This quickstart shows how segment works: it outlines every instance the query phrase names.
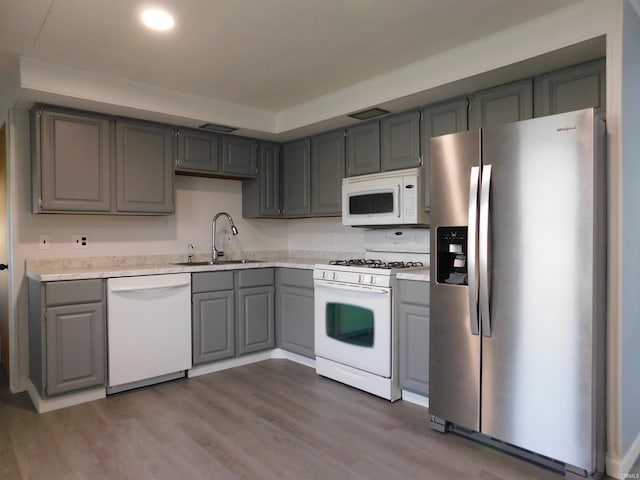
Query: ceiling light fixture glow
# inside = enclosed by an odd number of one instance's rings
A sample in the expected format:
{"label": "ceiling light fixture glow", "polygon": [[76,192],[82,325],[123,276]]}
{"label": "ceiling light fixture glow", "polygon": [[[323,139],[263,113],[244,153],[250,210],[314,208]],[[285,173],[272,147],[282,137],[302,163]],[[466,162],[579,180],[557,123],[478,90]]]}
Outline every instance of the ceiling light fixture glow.
{"label": "ceiling light fixture glow", "polygon": [[141,17],[142,20],[145,25],[150,28],[156,30],[164,31],[172,29],[174,25],[174,18],[167,12],[163,10],[157,9],[147,9],[142,12]]}

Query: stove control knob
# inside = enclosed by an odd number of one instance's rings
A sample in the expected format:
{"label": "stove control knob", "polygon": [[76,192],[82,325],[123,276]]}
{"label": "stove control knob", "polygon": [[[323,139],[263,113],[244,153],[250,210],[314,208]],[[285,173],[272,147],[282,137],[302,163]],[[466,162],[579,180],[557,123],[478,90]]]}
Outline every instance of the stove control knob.
{"label": "stove control knob", "polygon": [[374,284],[376,279],[374,276],[371,276],[370,278],[370,282],[368,283],[373,284]]}
{"label": "stove control knob", "polygon": [[363,283],[363,277],[364,276],[360,275],[358,277],[358,283]]}
{"label": "stove control knob", "polygon": [[338,275],[337,272],[333,272],[332,274],[332,278],[333,280],[337,280]]}

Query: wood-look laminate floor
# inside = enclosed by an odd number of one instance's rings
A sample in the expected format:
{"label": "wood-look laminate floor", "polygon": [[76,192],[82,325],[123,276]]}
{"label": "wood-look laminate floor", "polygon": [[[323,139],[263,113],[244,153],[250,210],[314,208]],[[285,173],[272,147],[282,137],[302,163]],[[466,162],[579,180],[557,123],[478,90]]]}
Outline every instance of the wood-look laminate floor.
{"label": "wood-look laminate floor", "polygon": [[9,395],[5,378],[0,379],[0,479],[92,480],[103,479],[331,479],[480,479],[484,480],[543,479],[560,480],[560,475],[453,434],[443,435],[429,429],[426,409],[401,401],[392,403],[316,375],[314,370],[286,360],[269,360],[234,369],[123,393],[102,400],[39,415],[35,411],[26,394]]}

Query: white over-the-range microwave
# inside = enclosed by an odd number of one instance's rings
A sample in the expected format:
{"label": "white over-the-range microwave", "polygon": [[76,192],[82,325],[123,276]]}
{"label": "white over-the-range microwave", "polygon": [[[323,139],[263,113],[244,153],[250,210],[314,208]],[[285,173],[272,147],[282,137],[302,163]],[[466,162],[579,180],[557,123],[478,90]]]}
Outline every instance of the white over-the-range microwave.
{"label": "white over-the-range microwave", "polygon": [[428,216],[424,208],[424,189],[422,167],[344,178],[342,182],[342,225],[359,226],[410,225],[428,225]]}

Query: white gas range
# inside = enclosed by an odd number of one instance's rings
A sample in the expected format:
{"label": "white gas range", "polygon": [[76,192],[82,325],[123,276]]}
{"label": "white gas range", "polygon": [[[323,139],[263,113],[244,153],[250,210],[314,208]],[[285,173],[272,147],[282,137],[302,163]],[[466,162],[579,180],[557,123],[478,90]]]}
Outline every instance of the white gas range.
{"label": "white gas range", "polygon": [[393,292],[395,288],[396,273],[402,269],[423,268],[429,266],[429,230],[425,228],[404,228],[400,229],[373,229],[365,232],[365,259],[335,260],[325,264],[317,264],[314,268],[316,373],[393,401],[399,399],[401,394],[398,384],[397,359],[397,326],[395,321]]}

